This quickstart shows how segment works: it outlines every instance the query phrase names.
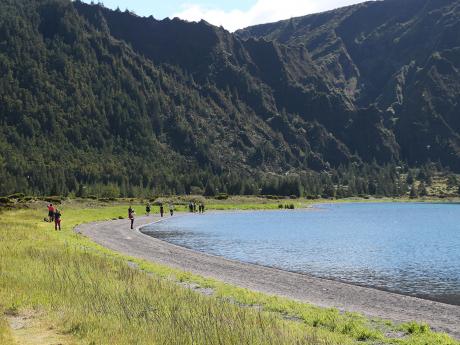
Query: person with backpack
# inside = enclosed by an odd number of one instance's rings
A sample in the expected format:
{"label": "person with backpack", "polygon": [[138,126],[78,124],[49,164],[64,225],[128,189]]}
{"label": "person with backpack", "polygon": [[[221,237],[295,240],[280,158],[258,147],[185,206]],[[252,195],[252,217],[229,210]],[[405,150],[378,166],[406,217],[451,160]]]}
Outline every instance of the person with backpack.
{"label": "person with backpack", "polygon": [[61,230],[61,211],[56,208],[54,212],[53,219],[54,217],[55,229],[57,232],[58,228],[60,232]]}
{"label": "person with backpack", "polygon": [[149,216],[151,211],[151,207],[150,203],[147,203],[146,208],[146,215]]}
{"label": "person with backpack", "polygon": [[174,205],[171,203],[169,203],[169,206],[170,216],[173,216],[174,212]]}
{"label": "person with backpack", "polygon": [[134,216],[135,212],[133,208],[130,206],[128,210],[128,218],[130,219],[131,229],[133,229],[134,221]]}

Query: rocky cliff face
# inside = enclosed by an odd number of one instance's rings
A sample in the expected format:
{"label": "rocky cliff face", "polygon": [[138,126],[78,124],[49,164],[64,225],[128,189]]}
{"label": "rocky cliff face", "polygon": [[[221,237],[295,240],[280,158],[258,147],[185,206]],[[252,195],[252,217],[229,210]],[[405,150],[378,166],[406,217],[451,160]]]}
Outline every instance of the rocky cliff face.
{"label": "rocky cliff face", "polygon": [[[290,47],[304,47],[310,54],[312,60],[324,74],[324,79],[336,88],[354,109],[365,109],[366,116],[362,116],[362,110],[353,111],[346,135],[337,134],[347,145],[357,150],[365,160],[370,156],[383,161],[398,158],[418,165],[429,159],[439,160],[455,169],[459,170],[459,148],[458,125],[460,120],[459,105],[460,100],[458,70],[460,38],[460,2],[452,0],[386,0],[365,3],[319,14],[296,18],[280,22],[255,26],[239,31],[235,34],[243,40],[260,39],[279,42]],[[368,139],[352,140],[360,132]]]}

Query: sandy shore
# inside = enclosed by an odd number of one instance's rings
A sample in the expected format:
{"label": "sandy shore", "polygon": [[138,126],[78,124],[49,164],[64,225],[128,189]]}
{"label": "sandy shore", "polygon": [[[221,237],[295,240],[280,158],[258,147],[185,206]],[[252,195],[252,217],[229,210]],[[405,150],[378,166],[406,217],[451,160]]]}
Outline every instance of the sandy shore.
{"label": "sandy shore", "polygon": [[119,220],[86,224],[77,227],[76,231],[90,238],[100,245],[127,255],[158,263],[249,289],[302,301],[324,307],[334,307],[342,310],[361,313],[371,317],[378,317],[398,322],[413,321],[426,322],[435,330],[445,332],[460,340],[460,306],[450,305],[348,284],[337,282],[255,265],[243,263],[201,253],[164,242],[141,233],[138,228],[159,220],[159,217],[136,217],[137,230],[130,230],[128,220]]}

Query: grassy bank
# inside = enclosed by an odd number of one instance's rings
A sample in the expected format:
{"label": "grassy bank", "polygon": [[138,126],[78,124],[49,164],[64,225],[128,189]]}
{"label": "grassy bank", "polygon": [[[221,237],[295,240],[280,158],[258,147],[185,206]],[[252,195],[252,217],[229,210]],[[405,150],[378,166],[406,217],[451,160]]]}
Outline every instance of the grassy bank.
{"label": "grassy bank", "polygon": [[[357,343],[419,345],[424,344],[459,345],[446,335],[431,332],[428,327],[415,324],[396,325],[378,320],[369,320],[357,314],[340,313],[336,310],[319,308],[305,304],[253,292],[195,276],[159,265],[125,257],[98,246],[85,238],[73,233],[72,228],[79,223],[125,216],[127,205],[105,206],[71,202],[63,206],[63,233],[55,233],[49,223],[43,222],[43,209],[20,209],[1,212],[0,225],[0,344],[13,344],[5,320],[7,315],[17,315],[32,310],[38,312],[62,332],[71,335],[83,344],[311,344],[352,344]],[[181,281],[193,282],[213,289],[213,296],[205,296],[177,284]],[[227,202],[216,205],[217,209],[232,209],[238,207]],[[257,208],[278,208],[278,202],[268,202]],[[136,263],[141,269],[132,268],[128,261]],[[249,201],[243,208],[251,208]]]}

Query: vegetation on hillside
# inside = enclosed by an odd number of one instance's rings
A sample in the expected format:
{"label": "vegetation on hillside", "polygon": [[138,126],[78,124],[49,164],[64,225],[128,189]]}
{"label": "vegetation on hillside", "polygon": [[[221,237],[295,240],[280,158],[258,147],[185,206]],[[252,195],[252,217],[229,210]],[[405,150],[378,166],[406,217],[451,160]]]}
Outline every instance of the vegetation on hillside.
{"label": "vegetation on hillside", "polygon": [[[457,134],[458,92],[458,37],[453,31],[458,22],[458,2],[420,0],[372,2],[323,14],[246,30],[235,35],[207,24],[139,17],[130,12],[112,11],[100,6],[62,0],[5,0],[0,3],[0,177],[0,195],[22,192],[31,195],[123,196],[171,194],[263,194],[307,196],[406,195],[411,187],[401,177],[411,169],[458,170]],[[380,59],[362,56],[362,51],[386,51],[390,56],[380,69]],[[398,23],[396,33],[389,28],[393,19]],[[387,41],[396,42],[391,50],[384,48]],[[367,19],[384,12],[380,20]],[[433,25],[431,15],[442,21]]]}

